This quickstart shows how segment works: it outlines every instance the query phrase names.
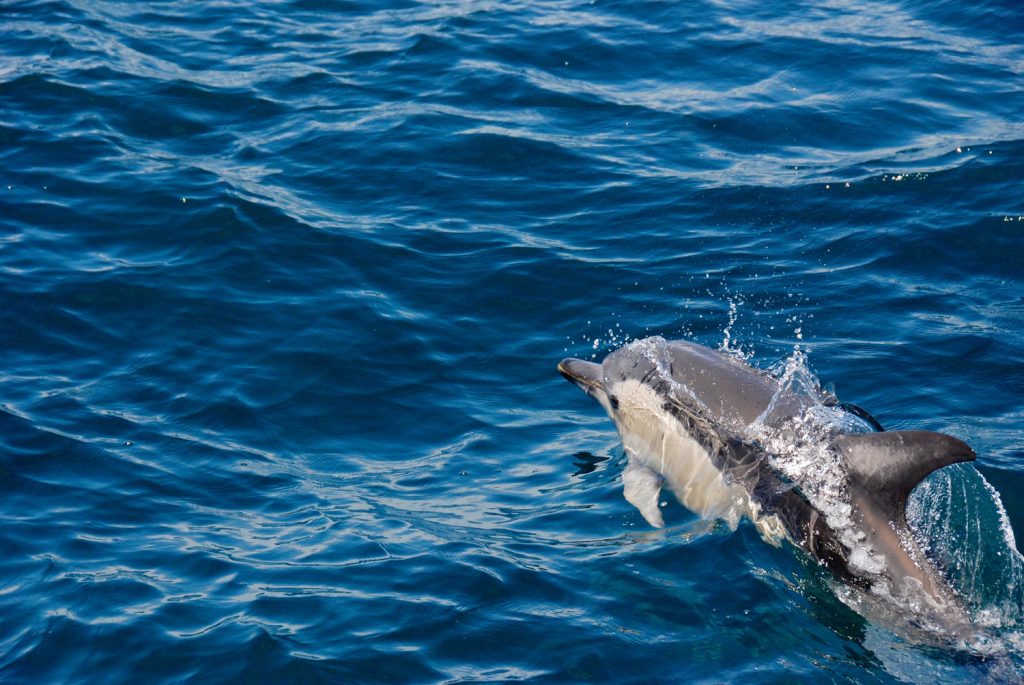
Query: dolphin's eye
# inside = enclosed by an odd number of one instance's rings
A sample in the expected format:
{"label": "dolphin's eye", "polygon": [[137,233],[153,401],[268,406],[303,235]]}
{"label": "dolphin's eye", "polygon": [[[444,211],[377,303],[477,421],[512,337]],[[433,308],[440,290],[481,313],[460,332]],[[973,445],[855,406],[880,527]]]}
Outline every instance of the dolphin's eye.
{"label": "dolphin's eye", "polygon": [[611,406],[613,410],[618,410],[619,406],[619,402],[616,396],[610,394],[608,398]]}

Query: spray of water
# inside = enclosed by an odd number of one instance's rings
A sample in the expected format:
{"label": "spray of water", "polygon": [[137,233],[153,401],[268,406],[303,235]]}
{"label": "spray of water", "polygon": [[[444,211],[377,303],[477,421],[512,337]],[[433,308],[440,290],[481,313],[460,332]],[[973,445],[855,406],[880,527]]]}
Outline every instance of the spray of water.
{"label": "spray of water", "polygon": [[[1013,645],[1024,644],[1024,557],[1018,552],[1010,522],[998,494],[973,465],[961,464],[938,470],[914,489],[907,508],[907,518],[913,537],[906,546],[920,548],[932,564],[941,570],[979,631],[949,640],[959,647],[984,656],[1022,652]],[[826,515],[828,523],[851,551],[850,567],[876,580],[869,595],[844,588],[837,593],[841,599],[863,614],[908,620],[923,633],[941,637],[949,630],[931,618],[945,608],[929,604],[928,598],[890,585],[884,577],[885,563],[852,523],[847,470],[839,454],[828,446],[839,432],[869,432],[874,428],[836,405],[833,397],[822,390],[818,379],[809,369],[807,355],[797,343],[792,353],[769,370],[779,380],[779,389],[771,405],[752,425],[745,427],[745,437],[762,445],[776,469],[799,486],[812,504]],[[774,415],[775,404],[783,397],[798,397],[802,412],[780,423]]]}

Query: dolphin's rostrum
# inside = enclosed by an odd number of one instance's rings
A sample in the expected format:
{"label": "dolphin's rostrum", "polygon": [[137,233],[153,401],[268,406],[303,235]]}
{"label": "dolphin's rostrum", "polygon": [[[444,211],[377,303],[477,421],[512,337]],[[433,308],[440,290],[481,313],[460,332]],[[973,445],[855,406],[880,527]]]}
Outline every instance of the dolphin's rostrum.
{"label": "dolphin's rostrum", "polygon": [[[560,373],[600,403],[617,426],[629,460],[623,474],[625,496],[653,527],[663,526],[658,494],[664,483],[687,508],[708,519],[723,518],[734,526],[742,516],[751,519],[765,538],[774,543],[786,539],[811,554],[819,563],[848,585],[923,606],[927,621],[961,635],[969,622],[956,595],[916,543],[906,523],[905,504],[912,489],[930,473],[946,465],[976,459],[970,447],[953,436],[925,431],[867,432],[881,426],[861,409],[841,405],[821,391],[812,401],[774,377],[730,355],[690,342],[650,338],[629,344],[607,356],[601,364],[567,358],[558,365]],[[829,409],[848,418],[814,433],[813,455],[823,463],[809,469],[833,469],[827,486],[787,475],[772,447],[782,440],[807,442],[806,428],[809,413]]]}

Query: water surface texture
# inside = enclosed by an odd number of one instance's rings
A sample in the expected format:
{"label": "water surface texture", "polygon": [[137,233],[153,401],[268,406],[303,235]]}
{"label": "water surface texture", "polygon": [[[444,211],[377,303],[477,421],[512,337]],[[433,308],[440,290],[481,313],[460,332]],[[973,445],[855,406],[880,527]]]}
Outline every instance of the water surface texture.
{"label": "water surface texture", "polygon": [[[1016,559],[993,487],[1012,530],[1024,531],[1024,22],[1018,2],[468,2],[458,3],[297,0],[234,2],[12,1],[0,5],[0,664],[3,683],[631,682],[728,683],[1007,682],[1020,672],[1021,590],[993,559]],[[766,546],[751,525],[709,530],[676,503],[665,507],[666,529],[653,531],[621,496],[622,447],[607,417],[554,371],[562,356],[600,357],[629,339],[654,334],[740,349],[762,368],[806,352],[808,370],[890,427],[944,430],[977,450],[977,468],[928,481],[919,523],[998,629],[999,658],[915,645],[866,620],[837,598],[825,575],[791,547]]]}

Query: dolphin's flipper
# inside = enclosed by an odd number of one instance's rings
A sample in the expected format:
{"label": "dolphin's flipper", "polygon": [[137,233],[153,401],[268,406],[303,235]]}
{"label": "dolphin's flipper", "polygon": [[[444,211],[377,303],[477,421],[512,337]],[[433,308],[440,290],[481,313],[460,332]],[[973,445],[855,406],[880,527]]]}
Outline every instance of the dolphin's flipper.
{"label": "dolphin's flipper", "polygon": [[624,495],[627,501],[636,507],[650,525],[656,528],[665,527],[659,505],[659,493],[664,479],[653,470],[645,466],[635,457],[630,454],[628,462],[622,474],[624,489]]}
{"label": "dolphin's flipper", "polygon": [[939,468],[958,462],[973,461],[976,457],[974,451],[965,443],[954,437],[940,433],[925,431],[891,431],[875,433],[840,435],[836,441],[845,458],[853,486],[895,524],[905,525],[905,506],[907,498],[915,486],[928,475]]}

